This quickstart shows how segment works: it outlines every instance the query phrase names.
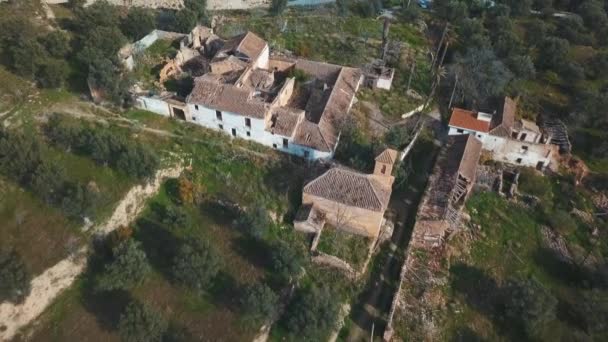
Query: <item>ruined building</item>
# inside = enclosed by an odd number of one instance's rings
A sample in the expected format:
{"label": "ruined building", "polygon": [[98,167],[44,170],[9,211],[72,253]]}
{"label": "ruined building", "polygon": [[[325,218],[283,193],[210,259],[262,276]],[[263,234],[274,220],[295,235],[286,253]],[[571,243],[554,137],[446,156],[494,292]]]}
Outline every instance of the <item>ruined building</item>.
{"label": "ruined building", "polygon": [[517,102],[506,96],[501,110],[490,113],[481,111],[471,111],[458,108],[454,108],[449,123],[449,135],[471,135],[476,137],[482,144],[484,150],[490,152],[494,160],[521,166],[534,167],[541,170],[550,165],[555,155],[556,149],[551,143],[552,135],[542,131],[535,123],[524,119],[516,119]]}
{"label": "ruined building", "polygon": [[250,31],[227,40],[219,38],[210,28],[199,26],[183,39],[176,57],[167,63],[160,73],[162,84],[166,79],[186,73],[194,77],[194,89],[183,99],[174,93],[166,92],[154,95],[144,90],[136,94],[136,106],[162,115],[187,121],[237,137],[254,141],[272,148],[308,159],[327,159],[332,157],[339,140],[341,127],[355,100],[355,95],[363,81],[363,74],[359,69],[301,59],[271,56],[268,43]]}

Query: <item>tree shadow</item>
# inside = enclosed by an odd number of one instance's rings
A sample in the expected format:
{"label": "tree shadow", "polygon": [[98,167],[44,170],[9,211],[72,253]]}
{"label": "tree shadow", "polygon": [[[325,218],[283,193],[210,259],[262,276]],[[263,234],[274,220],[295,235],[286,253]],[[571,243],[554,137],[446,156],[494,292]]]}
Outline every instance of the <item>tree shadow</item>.
{"label": "tree shadow", "polygon": [[451,289],[462,294],[468,305],[487,316],[493,316],[497,310],[500,300],[500,288],[496,281],[490,277],[481,269],[464,264],[460,263],[454,265],[450,268],[451,280]]}
{"label": "tree shadow", "polygon": [[478,335],[475,331],[468,327],[460,327],[454,334],[449,341],[454,342],[482,342],[486,341],[485,339]]}
{"label": "tree shadow", "polygon": [[96,291],[95,286],[96,281],[95,275],[100,274],[104,266],[111,258],[111,249],[106,240],[99,239],[94,241],[93,246],[93,252],[87,261],[87,270],[83,277],[82,293],[80,299],[83,306],[87,311],[94,315],[99,324],[104,330],[113,331],[117,329],[120,317],[125,308],[132,299],[131,295],[126,291],[121,290],[111,291]]}
{"label": "tree shadow", "polygon": [[236,312],[240,311],[240,299],[243,294],[243,290],[233,276],[224,271],[220,271],[214,280],[211,286],[207,291],[207,292],[214,303],[219,306],[225,306],[230,310]]}
{"label": "tree shadow", "polygon": [[558,303],[556,312],[557,318],[561,321],[566,322],[570,325],[580,330],[585,331],[587,327],[586,325],[586,321],[579,309],[576,308],[573,304],[558,298]]}
{"label": "tree shadow", "polygon": [[461,294],[467,304],[476,311],[490,319],[493,323],[497,331],[502,335],[513,341],[527,340],[526,336],[523,330],[522,322],[505,319],[505,304],[509,295],[506,290],[497,283],[494,279],[487,275],[484,270],[461,263],[453,265],[450,269],[451,279],[450,285],[453,291]]}
{"label": "tree shadow", "polygon": [[567,261],[565,261],[558,256],[553,250],[546,248],[538,248],[533,255],[533,259],[536,264],[542,268],[545,273],[554,279],[561,282],[566,285],[578,287],[584,287],[588,286],[591,280],[591,276],[587,270]]}
{"label": "tree shadow", "polygon": [[171,279],[172,273],[173,260],[182,242],[172,233],[156,222],[148,218],[144,217],[137,220],[137,228],[134,234],[134,238],[142,243],[142,246],[151,265],[163,274],[167,279]]}
{"label": "tree shadow", "polygon": [[274,248],[265,241],[242,234],[235,238],[231,242],[236,252],[244,258],[251,262],[256,267],[264,269],[270,269],[272,266],[272,257],[271,250]]}

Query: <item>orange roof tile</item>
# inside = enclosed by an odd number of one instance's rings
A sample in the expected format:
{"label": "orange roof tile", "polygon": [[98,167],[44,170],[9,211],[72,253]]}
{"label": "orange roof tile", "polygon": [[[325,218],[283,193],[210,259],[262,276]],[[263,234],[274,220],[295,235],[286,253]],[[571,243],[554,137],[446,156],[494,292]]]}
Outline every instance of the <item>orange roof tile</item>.
{"label": "orange roof tile", "polygon": [[490,122],[477,119],[477,115],[475,112],[462,109],[458,108],[454,108],[450,120],[449,125],[452,126],[462,128],[479,132],[489,132],[490,128]]}

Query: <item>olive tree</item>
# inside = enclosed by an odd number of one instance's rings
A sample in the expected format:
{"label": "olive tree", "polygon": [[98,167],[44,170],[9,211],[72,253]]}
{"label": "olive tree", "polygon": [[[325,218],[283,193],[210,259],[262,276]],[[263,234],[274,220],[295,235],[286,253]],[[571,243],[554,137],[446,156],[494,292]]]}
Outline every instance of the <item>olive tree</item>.
{"label": "olive tree", "polygon": [[31,289],[30,286],[31,277],[22,260],[18,254],[14,252],[0,252],[0,302],[7,300],[16,303],[20,302],[29,294]]}
{"label": "olive tree", "polygon": [[275,317],[277,313],[279,301],[279,297],[271,288],[264,284],[255,284],[247,288],[244,296],[241,300],[241,305],[246,315],[247,321],[254,325],[259,325],[267,323]]}
{"label": "olive tree", "polygon": [[97,277],[97,290],[114,290],[121,289],[126,290],[142,283],[151,269],[146,256],[139,243],[131,239],[122,242],[112,250],[113,260],[105,266],[104,271]]}
{"label": "olive tree", "polygon": [[155,311],[147,305],[136,302],[131,302],[126,308],[124,312],[121,314],[118,327],[121,338],[127,342],[148,342],[161,341],[168,328],[168,324],[161,314]]}
{"label": "olive tree", "polygon": [[323,340],[329,332],[335,325],[339,312],[339,303],[335,295],[326,287],[319,287],[313,286],[300,291],[289,306],[286,324],[289,331],[300,340],[309,341],[316,341]]}
{"label": "olive tree", "polygon": [[220,258],[215,250],[207,240],[195,239],[183,243],[173,261],[173,273],[176,280],[182,284],[190,287],[198,291],[204,291],[210,286],[220,270]]}

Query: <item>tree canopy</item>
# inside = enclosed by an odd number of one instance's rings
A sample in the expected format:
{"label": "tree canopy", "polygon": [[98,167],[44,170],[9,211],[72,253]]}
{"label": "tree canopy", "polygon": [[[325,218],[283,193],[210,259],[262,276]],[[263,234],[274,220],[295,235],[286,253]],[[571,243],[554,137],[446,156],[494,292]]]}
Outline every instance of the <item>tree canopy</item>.
{"label": "tree canopy", "polygon": [[157,312],[147,305],[136,302],[131,302],[120,316],[118,327],[120,335],[125,342],[158,342],[162,341],[164,335],[168,328],[166,320]]}
{"label": "tree canopy", "polygon": [[6,300],[15,303],[19,303],[26,297],[29,295],[31,289],[30,285],[31,277],[22,260],[18,254],[15,251],[7,252],[0,251],[0,303]]}
{"label": "tree canopy", "polygon": [[313,286],[309,288],[301,289],[288,308],[286,322],[286,326],[291,334],[301,340],[306,341],[317,341],[322,340],[331,329],[335,326],[339,311],[339,304],[335,295],[326,287],[319,287]]}
{"label": "tree canopy", "polygon": [[145,253],[141,248],[141,244],[131,239],[127,239],[112,249],[112,260],[105,266],[103,271],[97,279],[97,289],[107,291],[120,289],[127,290],[142,283],[147,275],[151,270]]}
{"label": "tree canopy", "polygon": [[173,275],[177,281],[200,292],[207,290],[212,284],[220,269],[220,264],[221,260],[215,250],[207,240],[196,239],[184,242],[180,247],[173,261]]}

